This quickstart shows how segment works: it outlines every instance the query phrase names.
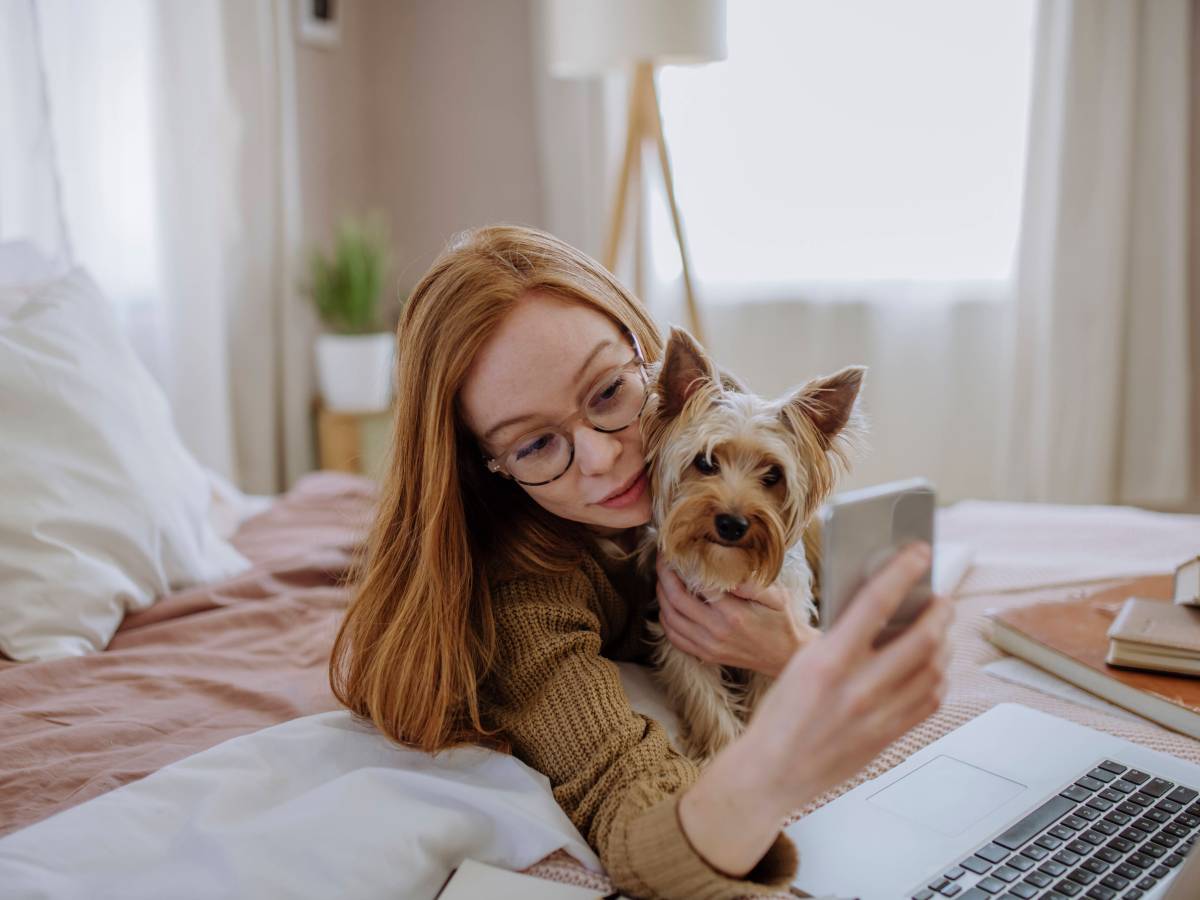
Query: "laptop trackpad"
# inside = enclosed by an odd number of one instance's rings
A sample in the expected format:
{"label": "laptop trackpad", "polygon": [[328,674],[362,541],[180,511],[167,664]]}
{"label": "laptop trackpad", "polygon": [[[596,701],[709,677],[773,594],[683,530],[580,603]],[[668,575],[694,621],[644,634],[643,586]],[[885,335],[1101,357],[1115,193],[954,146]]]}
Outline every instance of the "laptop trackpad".
{"label": "laptop trackpad", "polygon": [[910,821],[947,836],[955,836],[1025,789],[1024,785],[948,756],[938,756],[896,782],[867,798],[870,802]]}

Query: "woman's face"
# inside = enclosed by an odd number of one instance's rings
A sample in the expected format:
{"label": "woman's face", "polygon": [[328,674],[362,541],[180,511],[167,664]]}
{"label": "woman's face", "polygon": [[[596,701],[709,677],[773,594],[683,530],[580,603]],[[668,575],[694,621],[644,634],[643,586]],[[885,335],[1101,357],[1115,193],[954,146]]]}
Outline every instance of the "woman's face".
{"label": "woman's face", "polygon": [[[635,353],[629,340],[609,318],[591,308],[535,293],[522,298],[475,358],[459,397],[466,424],[488,455],[498,457],[518,438],[542,426],[556,426],[577,412],[585,402],[585,393],[606,371],[629,362]],[[562,476],[546,485],[520,486],[542,507],[565,519],[586,523],[605,533],[647,523],[651,514],[640,430],[637,422],[618,432],[605,433],[594,429],[579,415],[566,425],[574,444],[574,460]]]}

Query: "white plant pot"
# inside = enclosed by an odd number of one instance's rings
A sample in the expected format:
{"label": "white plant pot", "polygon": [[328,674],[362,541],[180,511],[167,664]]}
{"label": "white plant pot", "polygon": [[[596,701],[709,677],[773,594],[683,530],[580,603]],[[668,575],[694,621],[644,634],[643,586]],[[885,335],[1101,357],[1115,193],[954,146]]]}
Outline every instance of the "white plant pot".
{"label": "white plant pot", "polygon": [[375,412],[388,408],[391,398],[394,364],[394,335],[384,332],[361,335],[344,335],[322,334],[317,337],[316,350],[319,384],[325,407],[333,411],[358,413]]}

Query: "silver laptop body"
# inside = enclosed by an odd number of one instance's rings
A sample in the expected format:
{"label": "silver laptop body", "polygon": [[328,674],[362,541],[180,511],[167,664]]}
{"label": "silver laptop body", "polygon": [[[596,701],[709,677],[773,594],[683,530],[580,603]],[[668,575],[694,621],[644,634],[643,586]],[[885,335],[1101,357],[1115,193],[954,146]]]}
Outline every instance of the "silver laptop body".
{"label": "silver laptop body", "polygon": [[1200,766],[1018,704],[1005,702],[926,747],[885,774],[859,786],[786,829],[801,853],[795,888],[808,895],[879,900],[954,897],[958,900],[1079,897],[1089,900],[1112,897],[1151,900],[1200,900],[1200,854],[1188,853],[1193,836],[1199,835],[1200,814]]}

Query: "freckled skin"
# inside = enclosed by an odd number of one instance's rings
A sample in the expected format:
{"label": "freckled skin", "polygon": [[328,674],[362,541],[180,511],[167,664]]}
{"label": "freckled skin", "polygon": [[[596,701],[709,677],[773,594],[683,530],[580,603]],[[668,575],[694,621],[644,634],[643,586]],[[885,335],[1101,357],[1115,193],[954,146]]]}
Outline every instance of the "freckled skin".
{"label": "freckled skin", "polygon": [[[633,348],[614,321],[590,308],[545,295],[532,294],[522,299],[476,356],[459,397],[465,421],[477,438],[504,419],[527,413],[539,414],[537,421],[516,426],[497,435],[484,449],[494,453],[536,424],[556,424],[577,410],[581,401],[578,392],[606,369],[632,360]],[[616,433],[597,432],[581,419],[572,428],[576,457],[564,476],[546,485],[521,487],[542,507],[565,519],[585,523],[602,533],[613,534],[649,522],[651,493],[646,489],[636,503],[615,510],[597,503],[634,478],[645,466],[641,433],[637,423]],[[594,361],[588,374],[579,382],[574,379],[578,369],[598,343],[605,340],[611,342]]]}

